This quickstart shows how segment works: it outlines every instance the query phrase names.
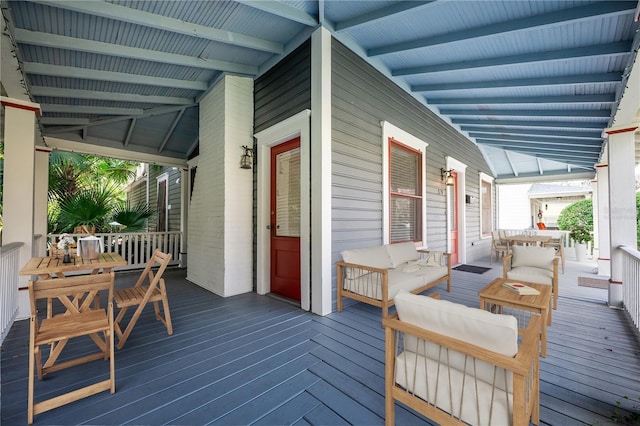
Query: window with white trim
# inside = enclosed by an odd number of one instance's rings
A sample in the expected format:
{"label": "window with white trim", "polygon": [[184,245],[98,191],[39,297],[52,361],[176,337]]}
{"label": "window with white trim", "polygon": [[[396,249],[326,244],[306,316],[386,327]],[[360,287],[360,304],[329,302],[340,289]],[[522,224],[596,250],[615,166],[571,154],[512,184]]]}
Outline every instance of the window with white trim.
{"label": "window with white trim", "polygon": [[411,241],[420,247],[426,245],[426,153],[427,143],[388,122],[382,121],[383,166],[383,240],[384,244]]}
{"label": "window with white trim", "polygon": [[407,146],[391,138],[389,142],[389,198],[390,202],[389,209],[389,243],[410,242],[422,242],[422,187],[421,183],[422,169],[422,154],[418,151]]}

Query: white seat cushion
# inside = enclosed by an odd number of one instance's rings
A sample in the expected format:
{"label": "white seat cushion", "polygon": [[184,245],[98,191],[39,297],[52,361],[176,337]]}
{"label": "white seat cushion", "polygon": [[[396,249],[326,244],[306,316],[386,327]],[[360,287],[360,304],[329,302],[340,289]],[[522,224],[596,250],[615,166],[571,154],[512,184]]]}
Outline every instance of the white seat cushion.
{"label": "white seat cushion", "polygon": [[542,269],[535,267],[523,266],[519,266],[507,272],[507,279],[550,285],[554,284],[553,283],[553,272],[546,269]]}
{"label": "white seat cushion", "polygon": [[448,368],[444,365],[433,360],[409,351],[405,351],[396,356],[396,383],[402,387],[409,390],[419,397],[454,415],[467,423],[475,425],[508,425],[512,423],[510,414],[512,410],[510,402],[514,400],[512,392],[505,392],[504,387],[494,390],[493,386],[483,380],[474,380],[473,376],[469,374],[464,375],[461,371],[455,368]]}

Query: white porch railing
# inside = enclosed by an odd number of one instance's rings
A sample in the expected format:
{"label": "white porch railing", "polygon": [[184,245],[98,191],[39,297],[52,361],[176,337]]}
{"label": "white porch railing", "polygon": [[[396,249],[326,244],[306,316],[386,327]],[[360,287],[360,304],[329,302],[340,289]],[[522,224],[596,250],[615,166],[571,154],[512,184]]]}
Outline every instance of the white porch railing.
{"label": "white porch railing", "polygon": [[[106,252],[114,252],[122,255],[124,259],[128,261],[128,265],[123,267],[115,268],[115,270],[122,270],[144,268],[154,250],[158,248],[163,252],[172,254],[170,265],[175,265],[179,264],[179,260],[182,233],[179,231],[171,231],[169,232],[125,233],[95,233],[96,237],[102,238],[104,250]],[[61,234],[47,234],[47,243],[53,246],[57,243]],[[68,234],[76,239],[86,236],[86,234]]]}
{"label": "white porch railing", "polygon": [[19,250],[23,243],[11,243],[0,247],[0,346],[14,322],[18,309],[17,301],[18,297],[19,274]]}
{"label": "white porch railing", "polygon": [[628,246],[619,246],[623,254],[623,305],[637,329],[640,330],[640,252]]}

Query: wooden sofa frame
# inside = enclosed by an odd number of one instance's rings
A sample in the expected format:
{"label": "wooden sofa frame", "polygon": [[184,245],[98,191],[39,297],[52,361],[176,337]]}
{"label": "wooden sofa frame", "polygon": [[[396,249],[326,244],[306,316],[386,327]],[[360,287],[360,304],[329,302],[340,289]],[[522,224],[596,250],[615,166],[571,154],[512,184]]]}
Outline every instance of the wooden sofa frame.
{"label": "wooden sofa frame", "polygon": [[471,363],[475,359],[484,361],[496,367],[501,368],[512,373],[513,381],[513,400],[511,408],[512,418],[510,424],[516,426],[529,425],[529,420],[537,426],[539,422],[539,357],[540,317],[532,316],[520,342],[517,354],[512,358],[456,339],[421,328],[412,324],[401,321],[396,314],[382,320],[385,334],[385,425],[395,425],[395,402],[397,401],[441,424],[454,424],[461,425],[468,424],[451,414],[417,396],[410,390],[405,389],[397,384],[395,377],[397,349],[397,343],[402,333],[408,334],[440,346],[446,350],[453,350],[468,356]]}
{"label": "wooden sofa frame", "polygon": [[[382,308],[382,318],[388,317],[389,308],[394,305],[393,299],[389,300],[388,293],[388,270],[359,264],[349,263],[342,261],[336,262],[337,268],[337,311],[342,313],[343,307],[343,303],[342,298],[345,297]],[[344,288],[345,268],[353,268],[381,275],[381,299],[372,298],[361,294],[350,291]],[[447,280],[447,292],[451,291],[451,253],[442,253],[443,257],[446,257],[447,274],[412,290],[410,293],[419,294]],[[423,255],[429,254],[432,250],[426,250],[422,249],[417,251]]]}

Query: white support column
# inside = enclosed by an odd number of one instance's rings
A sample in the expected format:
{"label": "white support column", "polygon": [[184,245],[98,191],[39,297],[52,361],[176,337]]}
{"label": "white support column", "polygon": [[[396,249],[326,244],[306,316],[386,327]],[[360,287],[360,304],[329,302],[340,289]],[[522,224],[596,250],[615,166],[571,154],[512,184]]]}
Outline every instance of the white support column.
{"label": "white support column", "polygon": [[46,247],[48,227],[47,218],[48,194],[49,160],[51,149],[43,146],[37,146],[35,150],[35,175],[34,198],[34,234],[37,238],[34,242],[33,254],[37,256],[43,256],[46,254],[47,246]]}
{"label": "white support column", "polygon": [[636,239],[636,214],[634,169],[635,165],[635,133],[639,127],[638,123],[615,126],[604,131],[608,136],[607,148],[608,152],[609,196],[609,203],[611,263],[611,273],[608,302],[611,307],[619,307],[622,302],[622,288],[624,284],[622,280],[623,257],[618,247],[622,245],[627,245],[635,248],[637,244]]}
{"label": "white support column", "polygon": [[596,216],[597,230],[595,234],[596,243],[598,248],[598,257],[597,261],[598,267],[598,275],[610,277],[611,275],[610,255],[611,251],[609,205],[609,191],[608,164],[596,164],[596,171],[595,200],[597,200],[596,207]]}
{"label": "white support column", "polygon": [[322,26],[313,33],[311,41],[311,103],[312,107],[311,128],[311,259],[311,311],[322,316],[332,312],[332,287],[331,216],[331,46],[332,38],[330,32]]}
{"label": "white support column", "polygon": [[[3,223],[3,244],[18,242],[24,243],[19,254],[19,263],[21,267],[29,261],[34,254],[34,220],[35,210],[34,195],[36,191],[35,178],[36,157],[35,153],[36,127],[36,117],[41,111],[38,104],[0,96],[0,101],[5,110],[4,150]],[[27,284],[29,277],[21,276],[19,280],[18,305],[17,319],[27,318],[30,314],[30,310],[27,291]]]}
{"label": "white support column", "polygon": [[188,214],[190,194],[190,174],[188,169],[181,168],[180,171],[181,197],[180,224],[181,237],[180,252],[180,267],[185,268],[187,267],[187,247],[188,240],[187,236],[188,222]]}

